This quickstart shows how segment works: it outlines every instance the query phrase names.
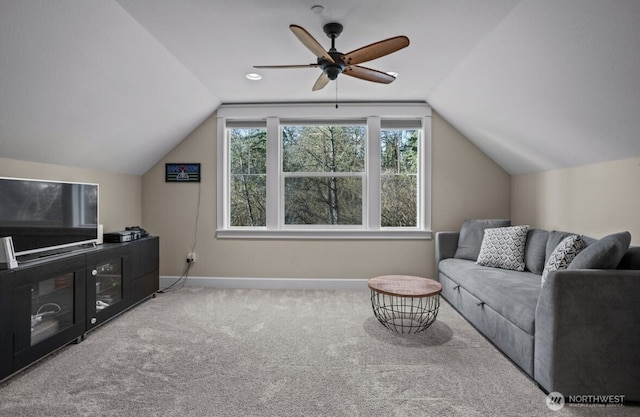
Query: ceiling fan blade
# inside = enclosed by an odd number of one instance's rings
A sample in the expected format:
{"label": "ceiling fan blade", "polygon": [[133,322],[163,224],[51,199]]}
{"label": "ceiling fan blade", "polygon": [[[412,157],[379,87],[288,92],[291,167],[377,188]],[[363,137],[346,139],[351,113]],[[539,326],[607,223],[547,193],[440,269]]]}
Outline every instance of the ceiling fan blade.
{"label": "ceiling fan blade", "polygon": [[262,69],[279,69],[298,68],[316,68],[321,66],[318,64],[303,64],[301,65],[261,65],[253,66],[253,68]]}
{"label": "ceiling fan blade", "polygon": [[332,63],[336,62],[333,59],[317,40],[303,28],[297,25],[291,25],[290,28],[296,36],[307,48],[313,52],[316,57],[324,59]]}
{"label": "ceiling fan blade", "polygon": [[316,81],[312,89],[312,91],[317,91],[323,88],[328,84],[330,80],[326,73],[323,72],[320,76]]}
{"label": "ceiling fan blade", "polygon": [[388,84],[394,81],[395,77],[384,72],[360,66],[355,65],[346,67],[343,71],[343,74],[351,76],[357,78],[365,80],[379,83]]}
{"label": "ceiling fan blade", "polygon": [[376,59],[397,51],[408,46],[410,42],[406,36],[397,36],[365,46],[345,54],[342,58],[346,65],[355,65]]}

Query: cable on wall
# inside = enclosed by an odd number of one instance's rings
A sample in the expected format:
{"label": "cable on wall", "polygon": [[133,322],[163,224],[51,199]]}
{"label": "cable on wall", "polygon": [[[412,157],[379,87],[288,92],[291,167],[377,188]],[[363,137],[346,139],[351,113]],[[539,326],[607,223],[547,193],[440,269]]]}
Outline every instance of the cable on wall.
{"label": "cable on wall", "polygon": [[[189,272],[193,266],[194,262],[187,261],[184,269],[180,277],[175,281],[167,287],[162,289],[157,292],[159,293],[164,293],[178,290],[184,287],[188,278]],[[197,245],[197,239],[199,222],[201,201],[201,181],[198,184],[198,189],[196,205],[195,228],[194,230],[192,247],[191,248],[191,252],[194,253]]]}
{"label": "cable on wall", "polygon": [[198,185],[197,204],[195,220],[195,226],[193,238],[193,244],[191,250],[191,252],[195,252],[195,249],[197,244],[198,226],[200,214],[201,196],[201,182],[199,182]]}
{"label": "cable on wall", "polygon": [[[185,268],[180,277],[170,285],[167,287],[158,291],[160,294],[178,290],[183,288],[185,284],[189,274],[189,272],[193,264],[194,263],[187,262]],[[180,286],[176,285],[180,284]]]}

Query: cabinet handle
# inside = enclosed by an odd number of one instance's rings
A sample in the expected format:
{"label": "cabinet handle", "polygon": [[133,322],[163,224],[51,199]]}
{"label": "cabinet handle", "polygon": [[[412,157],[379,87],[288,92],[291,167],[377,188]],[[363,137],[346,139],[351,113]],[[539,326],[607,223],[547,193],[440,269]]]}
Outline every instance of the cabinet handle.
{"label": "cabinet handle", "polygon": [[95,317],[90,320],[90,321],[92,325],[96,324],[97,320]]}
{"label": "cabinet handle", "polygon": [[93,269],[91,273],[92,273],[93,276],[96,276],[98,273],[99,272],[95,269]]}

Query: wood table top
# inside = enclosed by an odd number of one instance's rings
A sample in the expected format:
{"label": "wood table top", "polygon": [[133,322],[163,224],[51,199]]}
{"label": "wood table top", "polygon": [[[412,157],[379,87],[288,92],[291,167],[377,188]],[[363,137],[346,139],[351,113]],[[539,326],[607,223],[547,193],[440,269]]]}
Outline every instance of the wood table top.
{"label": "wood table top", "polygon": [[369,288],[378,292],[394,296],[407,297],[423,297],[432,296],[438,294],[442,291],[442,287],[440,283],[432,279],[414,276],[402,275],[387,275],[371,278],[368,282]]}

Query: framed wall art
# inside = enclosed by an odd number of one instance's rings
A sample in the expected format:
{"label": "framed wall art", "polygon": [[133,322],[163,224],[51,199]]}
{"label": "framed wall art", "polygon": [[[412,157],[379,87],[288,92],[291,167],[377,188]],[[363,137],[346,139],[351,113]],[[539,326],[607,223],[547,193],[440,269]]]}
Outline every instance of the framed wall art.
{"label": "framed wall art", "polygon": [[201,182],[201,163],[165,163],[165,182]]}

